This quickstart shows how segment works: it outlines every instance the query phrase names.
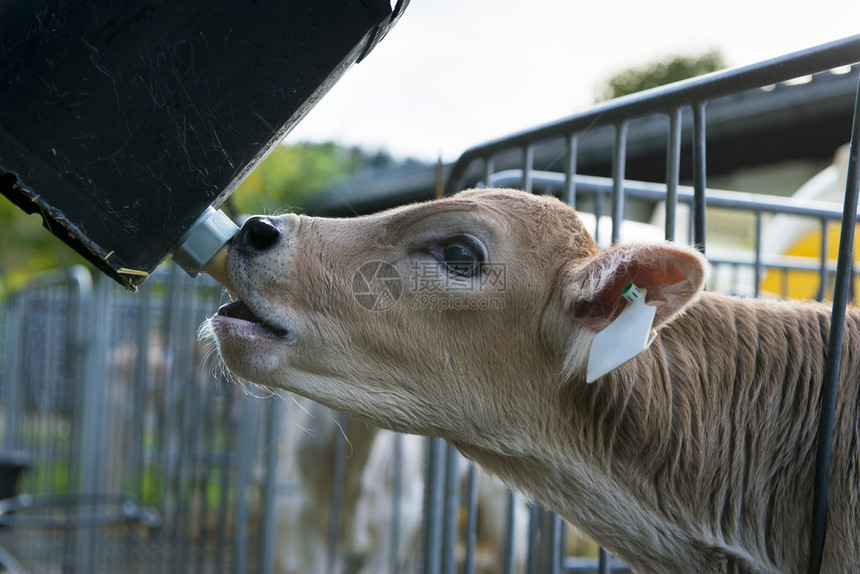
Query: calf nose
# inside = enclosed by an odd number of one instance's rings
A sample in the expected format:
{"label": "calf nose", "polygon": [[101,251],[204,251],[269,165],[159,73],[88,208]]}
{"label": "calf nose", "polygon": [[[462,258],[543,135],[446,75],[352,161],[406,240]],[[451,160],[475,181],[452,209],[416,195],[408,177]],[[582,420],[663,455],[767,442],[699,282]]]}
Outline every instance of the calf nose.
{"label": "calf nose", "polygon": [[281,232],[278,228],[269,218],[260,216],[255,216],[248,219],[244,224],[236,236],[233,241],[234,246],[246,252],[263,251],[271,248],[277,244],[281,236]]}

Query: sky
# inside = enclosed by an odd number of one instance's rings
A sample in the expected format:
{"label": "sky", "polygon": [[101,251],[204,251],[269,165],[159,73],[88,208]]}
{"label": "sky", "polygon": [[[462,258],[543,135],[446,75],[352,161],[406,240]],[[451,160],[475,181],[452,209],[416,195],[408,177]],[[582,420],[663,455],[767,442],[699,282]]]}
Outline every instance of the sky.
{"label": "sky", "polygon": [[589,108],[600,85],[617,72],[681,54],[688,55],[719,49],[730,67],[749,64],[860,33],[860,0],[821,0],[791,3],[750,0],[722,0],[718,3],[672,0],[412,0],[400,21],[365,60],[351,68],[284,141],[288,144],[304,141],[334,141],[346,145],[385,150],[397,158],[453,161],[470,146],[559,119]]}

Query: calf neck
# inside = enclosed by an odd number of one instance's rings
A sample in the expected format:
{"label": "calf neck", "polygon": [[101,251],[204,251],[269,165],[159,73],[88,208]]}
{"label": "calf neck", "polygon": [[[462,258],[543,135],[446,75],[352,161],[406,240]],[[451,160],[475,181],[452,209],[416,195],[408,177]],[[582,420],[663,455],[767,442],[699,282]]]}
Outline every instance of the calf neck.
{"label": "calf neck", "polygon": [[[244,380],[289,390],[392,430],[443,437],[488,471],[556,511],[640,572],[800,572],[807,562],[819,391],[829,326],[829,309],[816,304],[789,304],[702,294],[706,263],[695,251],[667,244],[618,246],[600,254],[574,210],[557,200],[508,190],[471,190],[452,197],[353,219],[323,219],[292,215],[251,218],[235,238],[226,259],[233,300],[205,325],[228,368]],[[823,569],[833,572],[860,571],[860,428],[860,357],[854,349],[860,339],[860,316],[852,310],[847,319],[830,478],[831,491]],[[594,336],[618,317],[624,307],[621,290],[632,282],[645,291],[646,303],[656,308],[654,342],[646,351],[591,384],[586,383],[587,356]]]}

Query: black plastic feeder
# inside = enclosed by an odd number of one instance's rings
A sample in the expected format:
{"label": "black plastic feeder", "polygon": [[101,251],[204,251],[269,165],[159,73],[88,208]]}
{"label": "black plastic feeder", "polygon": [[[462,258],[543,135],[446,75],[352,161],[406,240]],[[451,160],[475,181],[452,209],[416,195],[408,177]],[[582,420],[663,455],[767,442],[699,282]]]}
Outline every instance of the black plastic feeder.
{"label": "black plastic feeder", "polygon": [[6,0],[0,3],[0,191],[26,212],[43,214],[44,226],[125,287],[135,290],[170,253],[193,276],[236,231],[232,223],[215,209],[353,63],[367,54],[400,14],[406,3],[402,0],[392,9],[389,0],[268,0],[246,3],[224,0],[205,2],[146,0],[133,2],[38,0]]}

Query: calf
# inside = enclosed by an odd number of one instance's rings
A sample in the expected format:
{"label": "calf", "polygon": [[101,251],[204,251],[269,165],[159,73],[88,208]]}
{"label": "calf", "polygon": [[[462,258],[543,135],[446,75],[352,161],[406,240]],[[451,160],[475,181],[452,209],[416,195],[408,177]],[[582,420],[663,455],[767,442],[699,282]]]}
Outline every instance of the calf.
{"label": "calf", "polygon": [[[829,325],[827,306],[733,298],[702,292],[707,264],[694,250],[668,244],[616,246],[600,254],[574,210],[557,200],[514,190],[471,190],[452,197],[353,219],[322,219],[291,215],[251,218],[232,242],[223,272],[234,299],[209,320],[203,331],[211,333],[228,368],[244,380],[289,390],[395,431],[444,437],[487,471],[561,514],[639,572],[801,572],[807,564],[820,387]],[[851,309],[847,318],[830,477],[830,501],[823,569],[828,572],[860,571],[860,384],[860,314]],[[624,310],[623,288],[631,282],[641,288],[654,312],[655,341],[639,355],[590,384],[585,381],[591,341]]]}

